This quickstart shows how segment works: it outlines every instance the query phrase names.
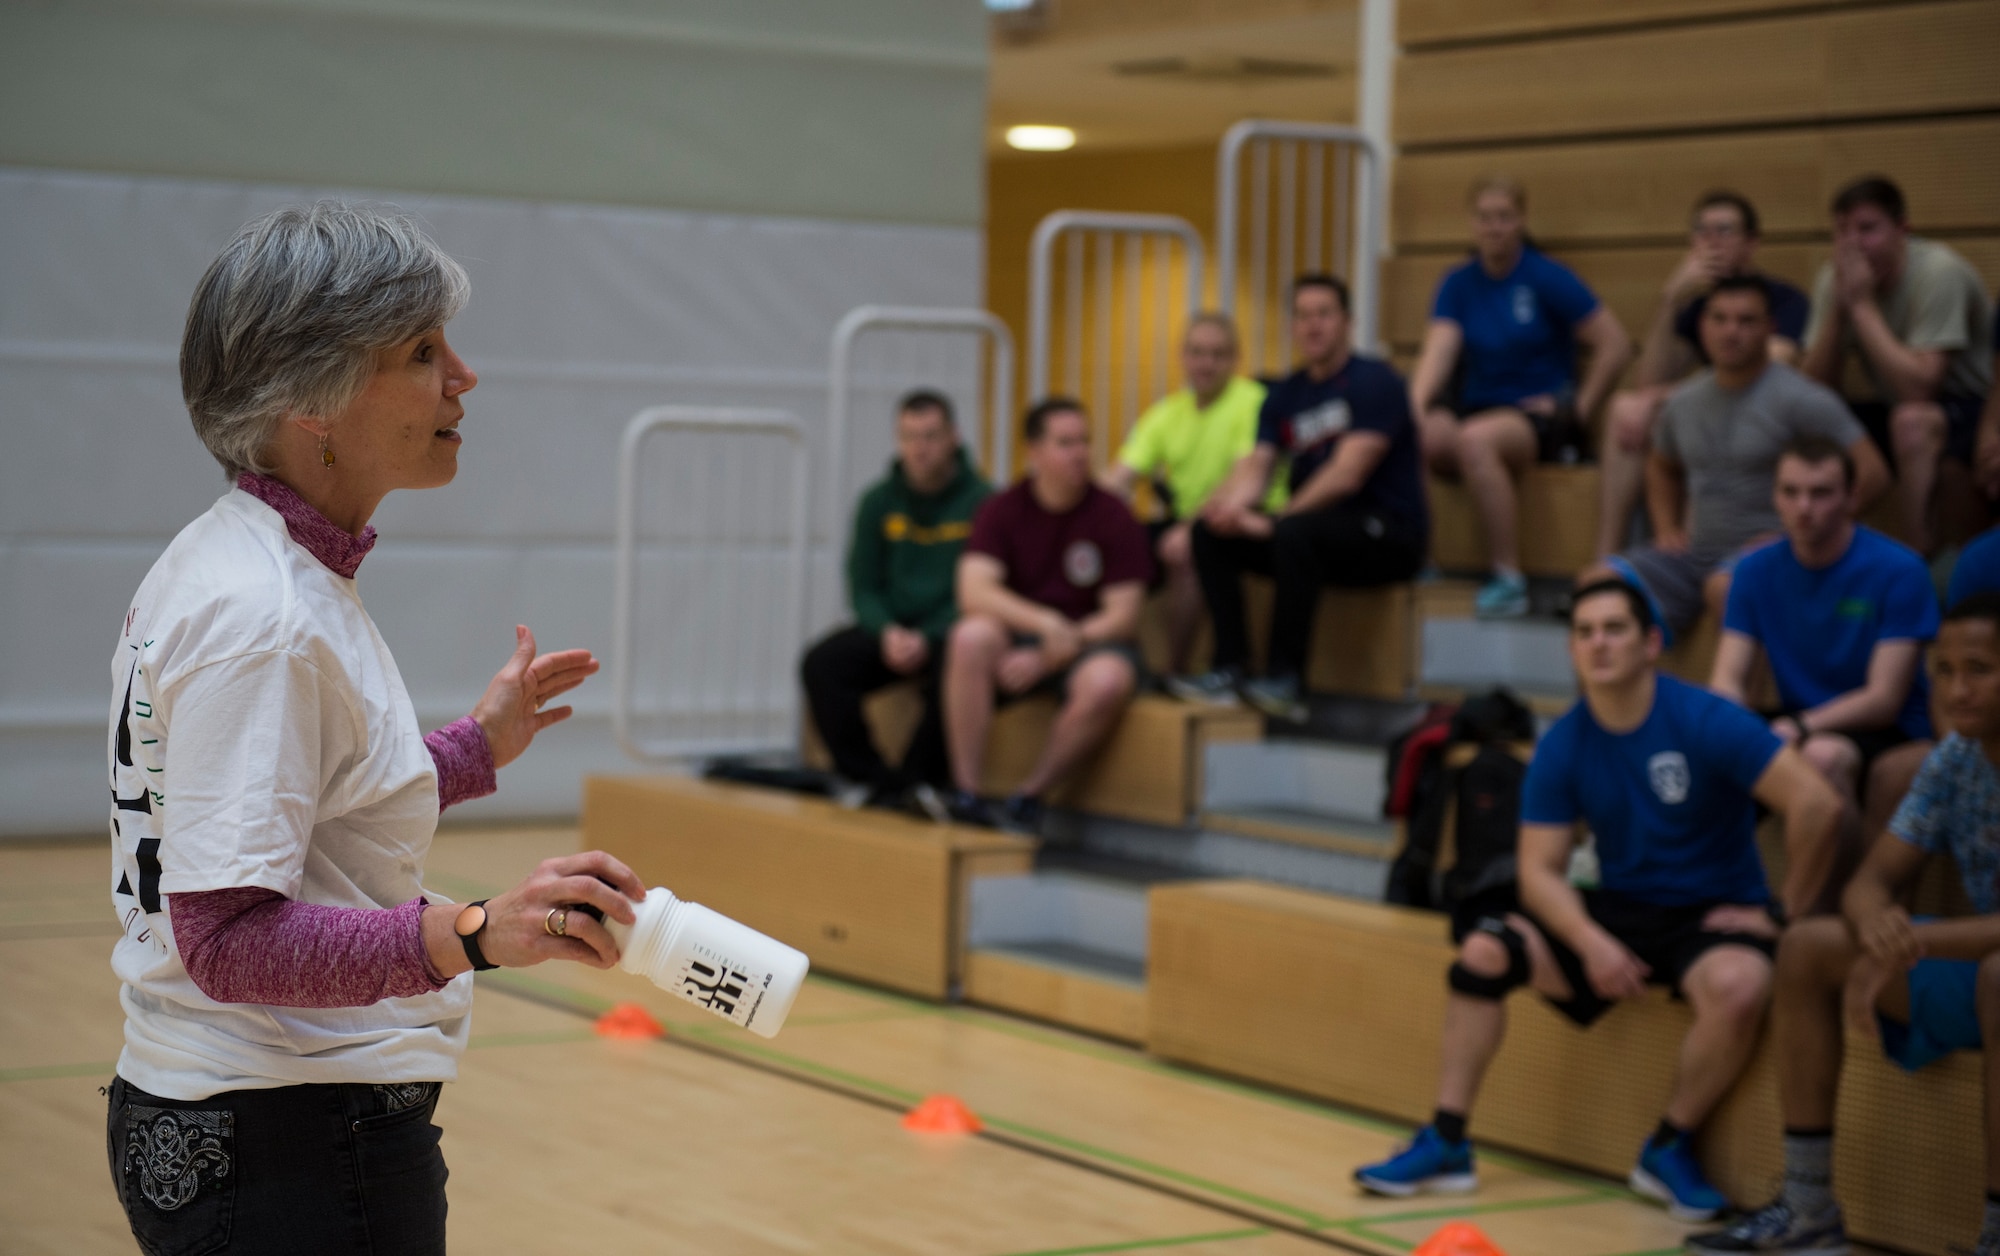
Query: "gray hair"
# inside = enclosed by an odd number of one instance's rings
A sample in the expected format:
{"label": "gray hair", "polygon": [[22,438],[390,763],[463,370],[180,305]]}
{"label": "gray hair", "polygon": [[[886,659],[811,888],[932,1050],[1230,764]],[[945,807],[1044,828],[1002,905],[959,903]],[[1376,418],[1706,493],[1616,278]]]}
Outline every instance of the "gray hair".
{"label": "gray hair", "polygon": [[465,271],[400,210],[328,200],[278,210],[247,224],[206,270],[190,303],[180,356],[183,396],[197,434],[228,474],[269,471],[262,455],[287,415],[332,419],[361,393],[374,369],[376,352],[446,323],[463,308],[470,288]]}

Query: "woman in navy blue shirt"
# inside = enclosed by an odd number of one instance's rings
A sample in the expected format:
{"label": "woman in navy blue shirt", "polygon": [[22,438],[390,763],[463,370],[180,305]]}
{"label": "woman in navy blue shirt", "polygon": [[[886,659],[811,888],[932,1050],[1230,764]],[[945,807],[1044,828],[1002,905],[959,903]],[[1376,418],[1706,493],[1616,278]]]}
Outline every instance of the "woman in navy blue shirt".
{"label": "woman in navy blue shirt", "polygon": [[[1515,480],[1536,461],[1544,435],[1566,420],[1586,419],[1605,400],[1631,355],[1631,341],[1617,319],[1573,272],[1535,249],[1526,239],[1524,190],[1510,178],[1492,177],[1476,183],[1469,197],[1476,256],[1447,274],[1440,285],[1412,382],[1412,407],[1420,421],[1426,461],[1433,473],[1465,482],[1485,528],[1493,577],[1480,591],[1476,606],[1481,617],[1512,617],[1527,613],[1527,587],[1518,554]],[[1576,376],[1576,344],[1590,348],[1590,369],[1579,385]],[[1456,370],[1461,373],[1455,397],[1448,388]]]}

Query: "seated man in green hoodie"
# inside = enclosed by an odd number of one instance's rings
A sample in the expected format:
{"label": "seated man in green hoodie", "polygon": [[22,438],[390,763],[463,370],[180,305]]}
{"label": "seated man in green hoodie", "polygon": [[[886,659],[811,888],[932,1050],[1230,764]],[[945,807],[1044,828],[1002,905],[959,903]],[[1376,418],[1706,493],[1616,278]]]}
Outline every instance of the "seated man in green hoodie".
{"label": "seated man in green hoodie", "polygon": [[[955,573],[974,515],[991,490],[962,450],[948,398],[933,391],[917,390],[901,399],[896,425],[897,455],[884,478],[860,499],[847,561],[848,588],[856,624],[836,630],[810,648],[802,661],[801,674],[813,720],[840,776],[864,788],[870,804],[899,805],[910,786],[940,781],[946,774],[943,733],[935,699],[945,637],[956,618]],[[899,769],[889,768],[873,740],[861,707],[867,694],[906,679],[920,680],[927,710]]]}

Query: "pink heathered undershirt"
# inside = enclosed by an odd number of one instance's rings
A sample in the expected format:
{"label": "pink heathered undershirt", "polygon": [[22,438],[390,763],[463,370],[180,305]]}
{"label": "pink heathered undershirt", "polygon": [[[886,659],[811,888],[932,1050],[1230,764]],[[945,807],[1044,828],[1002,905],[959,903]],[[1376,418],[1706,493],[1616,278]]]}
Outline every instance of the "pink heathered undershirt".
{"label": "pink heathered undershirt", "polygon": [[[441,989],[448,982],[430,963],[421,933],[422,897],[387,910],[331,907],[297,902],[260,886],[168,895],[173,935],[185,969],[200,991],[219,1002],[304,1007],[366,1006],[385,998],[417,995]],[[279,480],[245,473],[236,485],[279,512],[291,537],[335,573],[350,581],[377,538],[371,526],[357,537],[334,525]],[[478,723],[468,716],[427,735],[424,740],[437,769],[440,809],[494,792],[497,783],[490,748]]]}

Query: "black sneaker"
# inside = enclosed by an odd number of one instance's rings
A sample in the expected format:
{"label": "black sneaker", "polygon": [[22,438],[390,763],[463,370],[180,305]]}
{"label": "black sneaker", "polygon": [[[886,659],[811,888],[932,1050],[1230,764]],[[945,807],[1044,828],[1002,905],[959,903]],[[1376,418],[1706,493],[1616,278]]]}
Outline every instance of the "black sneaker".
{"label": "black sneaker", "polygon": [[990,828],[999,828],[998,818],[991,803],[968,791],[954,790],[946,801],[946,813],[952,822]]}
{"label": "black sneaker", "polygon": [[1686,1240],[1686,1251],[1697,1256],[1726,1256],[1737,1253],[1779,1253],[1788,1256],[1847,1256],[1850,1250],[1838,1208],[1820,1217],[1808,1218],[1798,1217],[1782,1198],[1718,1231],[1691,1235]]}
{"label": "black sneaker", "polygon": [[997,827],[1008,833],[1039,839],[1042,835],[1044,807],[1040,799],[1029,795],[1018,794],[1008,797],[1000,807],[997,819]]}
{"label": "black sneaker", "polygon": [[1167,676],[1162,683],[1168,693],[1181,700],[1193,703],[1218,706],[1237,706],[1240,701],[1237,690],[1241,677],[1234,669],[1223,668],[1212,670],[1196,676]]}
{"label": "black sneaker", "polygon": [[1278,676],[1249,681],[1242,686],[1242,698],[1260,712],[1277,719],[1294,723],[1305,723],[1311,714],[1302,697],[1301,685],[1297,677]]}

